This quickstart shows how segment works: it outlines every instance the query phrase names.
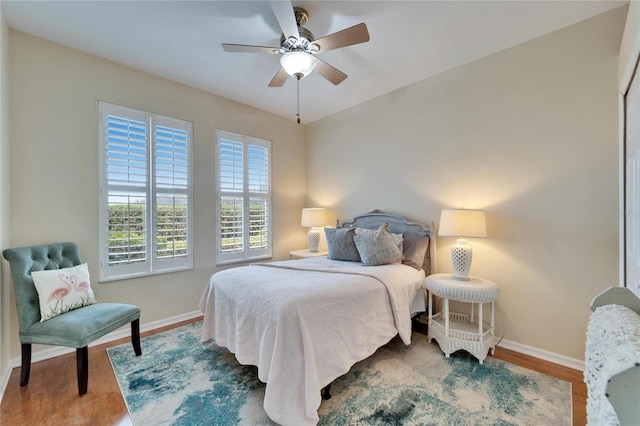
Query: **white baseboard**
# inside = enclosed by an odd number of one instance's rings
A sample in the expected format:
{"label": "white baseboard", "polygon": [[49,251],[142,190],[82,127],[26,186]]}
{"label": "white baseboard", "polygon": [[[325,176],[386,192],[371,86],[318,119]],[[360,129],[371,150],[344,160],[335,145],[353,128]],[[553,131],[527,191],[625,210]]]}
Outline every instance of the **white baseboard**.
{"label": "white baseboard", "polygon": [[514,342],[507,340],[503,340],[497,345],[500,347],[520,353],[557,364],[580,371],[584,371],[584,361],[572,358],[541,349]]}
{"label": "white baseboard", "polygon": [[[141,325],[140,328],[141,333],[153,330],[178,323],[184,321],[194,319],[202,316],[202,312],[198,310],[168,318]],[[41,361],[70,353],[75,352],[74,348],[56,346],[40,351],[32,353],[32,363]],[[90,344],[89,347],[96,346],[130,336],[130,327],[126,327],[114,331],[98,339]],[[21,367],[21,357],[12,358],[10,362],[9,375],[12,368]]]}
{"label": "white baseboard", "polygon": [[9,379],[11,374],[12,368],[9,364],[4,370],[0,376],[0,401],[2,401],[3,396],[8,384]]}

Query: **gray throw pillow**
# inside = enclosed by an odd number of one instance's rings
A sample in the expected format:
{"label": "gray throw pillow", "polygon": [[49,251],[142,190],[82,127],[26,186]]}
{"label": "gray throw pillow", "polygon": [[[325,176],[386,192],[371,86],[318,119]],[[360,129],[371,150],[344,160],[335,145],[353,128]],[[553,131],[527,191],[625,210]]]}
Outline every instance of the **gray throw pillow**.
{"label": "gray throw pillow", "polygon": [[[403,241],[404,237],[403,234],[394,233],[389,230],[394,239],[395,242],[402,253],[403,250]],[[362,233],[373,233],[377,232],[379,228],[377,229],[370,229],[366,228],[356,227],[355,230],[356,235]]]}
{"label": "gray throw pillow", "polygon": [[397,263],[401,263],[402,259],[402,252],[396,240],[388,229],[388,224],[385,223],[376,230],[371,232],[365,232],[357,233],[353,238],[363,264],[369,266],[373,266]]}
{"label": "gray throw pillow", "polygon": [[402,263],[411,266],[416,269],[422,269],[426,254],[429,247],[430,240],[428,236],[416,235],[418,234],[405,233],[403,236],[403,258]]}
{"label": "gray throw pillow", "polygon": [[324,228],[328,247],[328,258],[334,260],[338,260],[360,262],[360,256],[354,242],[355,228]]}

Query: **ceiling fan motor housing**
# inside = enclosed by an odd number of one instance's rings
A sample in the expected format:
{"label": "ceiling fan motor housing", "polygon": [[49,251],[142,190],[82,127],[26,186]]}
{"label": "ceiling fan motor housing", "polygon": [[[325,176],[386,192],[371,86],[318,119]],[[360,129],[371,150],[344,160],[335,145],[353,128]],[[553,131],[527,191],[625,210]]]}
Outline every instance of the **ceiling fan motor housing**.
{"label": "ceiling fan motor housing", "polygon": [[309,16],[306,10],[302,8],[298,7],[294,7],[293,9],[297,25],[300,27],[304,25],[308,22],[309,18]]}
{"label": "ceiling fan motor housing", "polygon": [[283,33],[280,40],[281,47],[286,51],[309,51],[309,53],[317,53],[319,50],[316,45],[311,43],[315,40],[313,33],[309,30],[303,27],[298,27],[300,37],[299,41],[292,37],[292,38],[287,39]]}

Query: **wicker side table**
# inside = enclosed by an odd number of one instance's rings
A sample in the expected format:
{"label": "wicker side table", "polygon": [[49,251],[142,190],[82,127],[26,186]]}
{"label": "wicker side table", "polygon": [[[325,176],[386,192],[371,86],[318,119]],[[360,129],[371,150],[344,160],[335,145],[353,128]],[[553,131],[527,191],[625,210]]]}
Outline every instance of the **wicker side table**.
{"label": "wicker side table", "polygon": [[[470,281],[460,281],[452,279],[452,274],[435,274],[427,277],[425,281],[429,294],[429,304],[428,337],[430,342],[435,339],[448,359],[451,353],[461,349],[466,351],[477,357],[481,365],[489,351],[493,354],[497,340],[494,329],[495,301],[500,293],[497,285],[491,281],[470,276]],[[462,314],[449,311],[449,300],[471,303],[471,314]],[[444,298],[442,312],[434,314],[433,309],[433,296]],[[490,324],[483,322],[483,303],[490,303],[491,311]],[[476,322],[474,316],[474,305],[478,303],[478,317]]]}
{"label": "wicker side table", "polygon": [[321,250],[316,252],[312,252],[308,249],[302,249],[300,250],[294,250],[289,252],[290,258],[292,260],[305,259],[303,258],[315,257],[328,256],[328,250]]}

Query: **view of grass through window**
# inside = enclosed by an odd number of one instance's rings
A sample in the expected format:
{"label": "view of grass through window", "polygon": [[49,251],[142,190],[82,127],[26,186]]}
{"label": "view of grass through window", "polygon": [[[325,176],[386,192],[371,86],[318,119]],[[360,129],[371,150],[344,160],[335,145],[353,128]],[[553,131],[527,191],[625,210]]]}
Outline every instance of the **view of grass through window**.
{"label": "view of grass through window", "polygon": [[[146,206],[142,204],[119,204],[115,203],[109,205],[109,260],[110,264],[142,262],[146,260],[147,249],[146,244],[147,239],[146,230]],[[158,259],[187,255],[187,207],[176,203],[176,206],[158,205],[156,209],[156,255]]]}

